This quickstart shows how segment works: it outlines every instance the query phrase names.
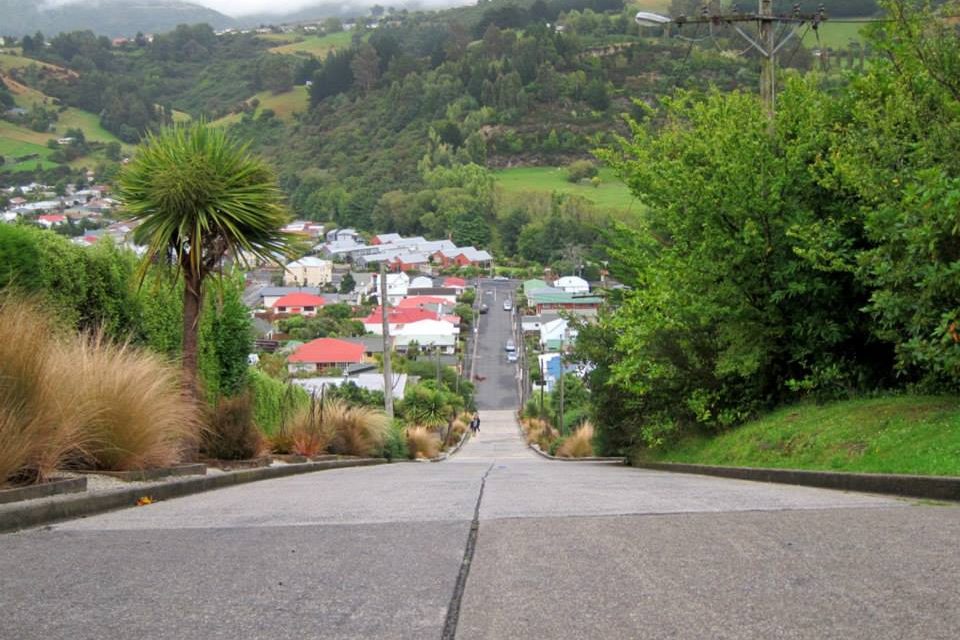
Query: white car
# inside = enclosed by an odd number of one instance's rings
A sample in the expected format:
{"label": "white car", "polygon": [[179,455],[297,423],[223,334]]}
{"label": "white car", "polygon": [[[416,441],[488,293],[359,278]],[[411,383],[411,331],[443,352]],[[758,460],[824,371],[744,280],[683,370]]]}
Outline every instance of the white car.
{"label": "white car", "polygon": [[511,363],[517,362],[518,358],[517,352],[515,351],[511,351],[507,352],[507,361]]}
{"label": "white car", "polygon": [[504,301],[503,305],[503,309],[506,311],[511,311],[512,309],[512,300],[508,299]]}

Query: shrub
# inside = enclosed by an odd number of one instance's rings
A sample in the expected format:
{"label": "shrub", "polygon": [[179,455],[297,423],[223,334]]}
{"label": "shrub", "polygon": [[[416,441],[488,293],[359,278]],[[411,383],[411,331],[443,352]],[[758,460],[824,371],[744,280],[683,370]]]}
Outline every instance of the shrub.
{"label": "shrub", "polygon": [[598,175],[598,170],[594,163],[588,160],[577,160],[567,166],[567,180],[573,183],[577,183],[583,180],[592,178]]}
{"label": "shrub", "polygon": [[420,426],[406,428],[406,438],[410,459],[423,458],[432,458],[438,455],[440,447],[440,442],[434,433],[426,427]]}
{"label": "shrub", "polygon": [[382,411],[360,406],[352,407],[339,400],[333,400],[324,406],[324,423],[333,433],[330,448],[331,453],[364,456],[372,456],[382,452],[390,421]]}
{"label": "shrub", "polygon": [[295,415],[286,431],[285,437],[289,438],[289,448],[291,453],[310,457],[318,455],[326,450],[333,438],[332,422],[325,419],[326,410],[333,402],[320,403],[315,396],[311,396],[309,404]]}
{"label": "shrub", "polygon": [[388,427],[384,443],[381,454],[389,460],[401,459],[409,457],[406,436],[406,431],[401,420],[394,420]]}
{"label": "shrub", "polygon": [[203,451],[212,458],[228,460],[241,460],[255,458],[263,452],[264,446],[263,439],[255,424],[253,402],[248,392],[237,396],[220,398],[210,411],[210,425],[203,444]]}
{"label": "shrub", "polygon": [[536,443],[543,450],[548,451],[551,445],[559,436],[558,432],[546,421],[539,419],[530,419],[524,422],[524,429],[526,433],[526,439],[528,444]]}
{"label": "shrub", "polygon": [[179,371],[156,354],[106,340],[102,334],[61,345],[54,360],[57,376],[63,386],[72,386],[77,398],[76,408],[83,418],[82,425],[90,440],[83,463],[94,469],[113,470],[130,470],[169,466],[181,460],[184,452],[195,446],[201,430],[196,404],[183,394],[179,386]]}
{"label": "shrub", "polygon": [[556,453],[557,457],[574,458],[592,457],[594,453],[592,442],[594,434],[594,427],[590,422],[586,422],[571,435],[567,437],[557,449]]}
{"label": "shrub", "polygon": [[46,481],[71,455],[83,451],[86,435],[82,428],[83,408],[77,404],[76,388],[71,384],[62,385],[54,374],[55,343],[51,329],[44,316],[31,303],[0,298],[0,485]]}

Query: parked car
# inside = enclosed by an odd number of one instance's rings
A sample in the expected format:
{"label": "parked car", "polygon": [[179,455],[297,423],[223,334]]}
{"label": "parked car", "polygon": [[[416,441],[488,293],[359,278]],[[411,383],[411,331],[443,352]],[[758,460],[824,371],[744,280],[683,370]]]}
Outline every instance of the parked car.
{"label": "parked car", "polygon": [[509,279],[505,276],[501,275],[498,275],[494,277],[493,280],[498,281],[506,281]]}
{"label": "parked car", "polygon": [[508,351],[507,354],[507,361],[511,363],[517,362],[518,358],[517,352],[515,350],[513,351]]}
{"label": "parked car", "polygon": [[487,313],[489,309],[488,305],[484,304],[481,304],[479,308],[479,313],[481,314],[485,314]]}
{"label": "parked car", "polygon": [[515,352],[516,348],[515,344],[513,340],[514,339],[508,339],[505,346],[505,350],[509,353],[510,352]]}
{"label": "parked car", "polygon": [[504,301],[503,305],[503,309],[506,311],[511,311],[512,309],[512,300],[508,299]]}

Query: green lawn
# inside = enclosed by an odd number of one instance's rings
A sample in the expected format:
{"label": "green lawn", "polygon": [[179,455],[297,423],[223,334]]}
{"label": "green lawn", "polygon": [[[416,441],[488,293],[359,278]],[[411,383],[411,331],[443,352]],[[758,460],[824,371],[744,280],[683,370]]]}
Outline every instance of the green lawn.
{"label": "green lawn", "polygon": [[657,451],[642,453],[638,459],[644,460],[737,466],[834,470],[858,472],[897,473],[933,475],[960,475],[960,397],[895,396],[845,401],[823,405],[803,404],[781,409],[765,417],[715,437],[688,437],[676,444]]}
{"label": "green lawn", "polygon": [[[819,40],[820,46],[836,49],[847,48],[851,41],[863,42],[864,38],[860,31],[867,25],[861,23],[835,22],[828,21],[819,27]],[[804,46],[815,49],[818,45],[817,34],[810,28],[804,35]],[[791,45],[786,45],[788,49]]]}
{"label": "green lawn", "polygon": [[69,108],[64,112],[60,114],[56,125],[56,131],[59,135],[71,128],[78,128],[82,130],[85,136],[88,141],[109,142],[121,142],[116,136],[101,126],[99,116],[92,113],[73,108]]}
{"label": "green lawn", "polygon": [[[275,95],[268,91],[258,93],[251,97],[247,102],[255,98],[260,101],[255,115],[260,113],[264,109],[272,109],[278,118],[289,121],[295,112],[306,112],[309,101],[309,96],[307,88],[303,86],[298,86],[291,91]],[[242,114],[230,114],[211,123],[215,125],[227,125],[241,121]]]}
{"label": "green lawn", "polygon": [[313,55],[319,58],[323,58],[332,50],[349,47],[353,33],[348,30],[323,36],[305,36],[298,42],[292,42],[271,48],[271,52],[283,54],[290,54]]}
{"label": "green lawn", "polygon": [[611,169],[601,169],[599,175],[602,182],[598,188],[588,184],[574,184],[567,181],[565,168],[551,167],[519,167],[494,172],[496,184],[505,195],[520,194],[533,192],[548,193],[555,192],[575,194],[591,201],[602,208],[620,211],[638,211],[640,206],[629,190],[615,175]]}
{"label": "green lawn", "polygon": [[[0,171],[9,172],[15,172],[35,169],[38,162],[46,169],[55,168],[56,164],[45,159],[52,153],[52,150],[42,145],[15,139],[0,137],[0,156],[6,157],[7,163],[0,167]],[[33,154],[39,154],[39,159],[32,159],[16,163],[11,163],[11,158],[20,157]]]}

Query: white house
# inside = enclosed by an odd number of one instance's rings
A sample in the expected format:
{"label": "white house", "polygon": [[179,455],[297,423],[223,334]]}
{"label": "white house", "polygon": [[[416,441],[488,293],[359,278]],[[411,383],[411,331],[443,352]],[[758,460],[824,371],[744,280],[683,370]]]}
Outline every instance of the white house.
{"label": "white house", "polygon": [[409,348],[412,343],[416,343],[419,347],[428,349],[439,348],[442,353],[451,354],[455,352],[456,340],[460,329],[446,320],[421,320],[415,322],[399,325],[393,335],[395,350],[404,351]]}
{"label": "white house", "polygon": [[576,330],[570,327],[568,321],[562,317],[557,319],[543,323],[540,328],[540,344],[542,348],[549,350],[556,350],[561,349],[575,341],[578,334]]}
{"label": "white house", "polygon": [[[399,273],[390,273],[386,274],[387,299],[390,304],[396,304],[409,293],[410,277],[405,273],[401,272]],[[368,295],[375,295],[379,300],[380,290],[380,283],[379,274],[375,273],[371,279]]]}
{"label": "white house", "polygon": [[415,288],[413,289],[424,288],[429,288],[434,286],[432,278],[425,276],[417,276],[410,281],[409,288]]}
{"label": "white house", "polygon": [[289,286],[294,285],[323,285],[332,282],[333,263],[328,260],[307,256],[286,265],[284,273],[284,284]]}
{"label": "white house", "polygon": [[562,290],[568,293],[577,294],[584,294],[589,293],[590,287],[588,282],[582,278],[575,276],[566,276],[560,278],[554,282],[554,287]]}

